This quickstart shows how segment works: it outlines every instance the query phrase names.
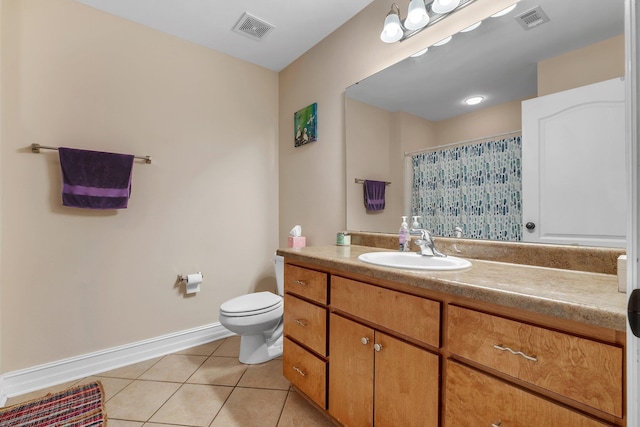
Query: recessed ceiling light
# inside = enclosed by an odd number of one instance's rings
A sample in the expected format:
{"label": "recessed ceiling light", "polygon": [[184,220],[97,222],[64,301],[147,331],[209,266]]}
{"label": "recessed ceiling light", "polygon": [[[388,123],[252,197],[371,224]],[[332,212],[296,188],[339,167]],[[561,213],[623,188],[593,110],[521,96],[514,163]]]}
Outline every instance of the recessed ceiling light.
{"label": "recessed ceiling light", "polygon": [[466,28],[460,31],[464,33],[466,32],[469,32],[476,29],[477,28],[481,25],[482,21],[479,21]]}
{"label": "recessed ceiling light", "polygon": [[490,16],[493,17],[499,17],[507,14],[511,12],[515,8],[517,4],[514,4],[510,6]]}
{"label": "recessed ceiling light", "polygon": [[465,104],[470,105],[474,105],[478,104],[484,100],[484,97],[482,96],[473,96],[466,99],[464,100]]}
{"label": "recessed ceiling light", "polygon": [[428,47],[427,47],[411,55],[410,56],[414,58],[417,57],[424,55],[428,50]]}
{"label": "recessed ceiling light", "polygon": [[441,46],[449,42],[452,38],[452,36],[449,36],[433,44],[433,46]]}

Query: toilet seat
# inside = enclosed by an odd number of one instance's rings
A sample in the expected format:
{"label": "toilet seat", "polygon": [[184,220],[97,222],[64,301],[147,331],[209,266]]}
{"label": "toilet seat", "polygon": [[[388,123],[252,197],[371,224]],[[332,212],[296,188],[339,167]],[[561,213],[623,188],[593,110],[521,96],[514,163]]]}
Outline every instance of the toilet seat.
{"label": "toilet seat", "polygon": [[240,317],[253,316],[269,312],[281,308],[283,304],[283,298],[271,292],[266,291],[248,294],[233,298],[227,301],[220,306],[220,314],[229,317]]}

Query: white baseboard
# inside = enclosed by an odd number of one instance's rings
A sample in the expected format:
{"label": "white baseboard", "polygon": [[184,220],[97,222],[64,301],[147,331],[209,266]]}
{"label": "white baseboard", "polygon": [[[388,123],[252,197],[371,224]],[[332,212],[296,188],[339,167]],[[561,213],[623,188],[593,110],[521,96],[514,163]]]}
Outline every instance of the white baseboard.
{"label": "white baseboard", "polygon": [[7,373],[0,375],[0,406],[4,405],[8,398],[39,390],[59,384],[79,379],[182,350],[231,336],[235,335],[218,322],[211,324],[104,350],[57,361]]}

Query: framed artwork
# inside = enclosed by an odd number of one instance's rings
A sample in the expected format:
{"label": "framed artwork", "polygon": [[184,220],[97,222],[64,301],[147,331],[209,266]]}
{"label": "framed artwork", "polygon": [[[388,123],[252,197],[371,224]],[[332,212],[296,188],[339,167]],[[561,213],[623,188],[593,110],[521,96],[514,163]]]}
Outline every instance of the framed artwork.
{"label": "framed artwork", "polygon": [[317,103],[314,103],[294,113],[294,146],[297,147],[317,140]]}

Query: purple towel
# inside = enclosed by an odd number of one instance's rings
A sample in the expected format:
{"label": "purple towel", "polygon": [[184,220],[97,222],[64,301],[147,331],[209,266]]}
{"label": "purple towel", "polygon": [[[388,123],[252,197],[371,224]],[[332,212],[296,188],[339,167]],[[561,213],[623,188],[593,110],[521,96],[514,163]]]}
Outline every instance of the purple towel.
{"label": "purple towel", "polygon": [[386,182],[380,181],[365,180],[363,185],[364,189],[364,203],[367,210],[374,211],[379,211],[385,209],[385,194]]}
{"label": "purple towel", "polygon": [[121,209],[127,207],[131,188],[131,179],[134,156],[130,155],[83,150],[60,147],[58,151],[61,165],[63,182],[62,196],[63,206],[93,209]]}

